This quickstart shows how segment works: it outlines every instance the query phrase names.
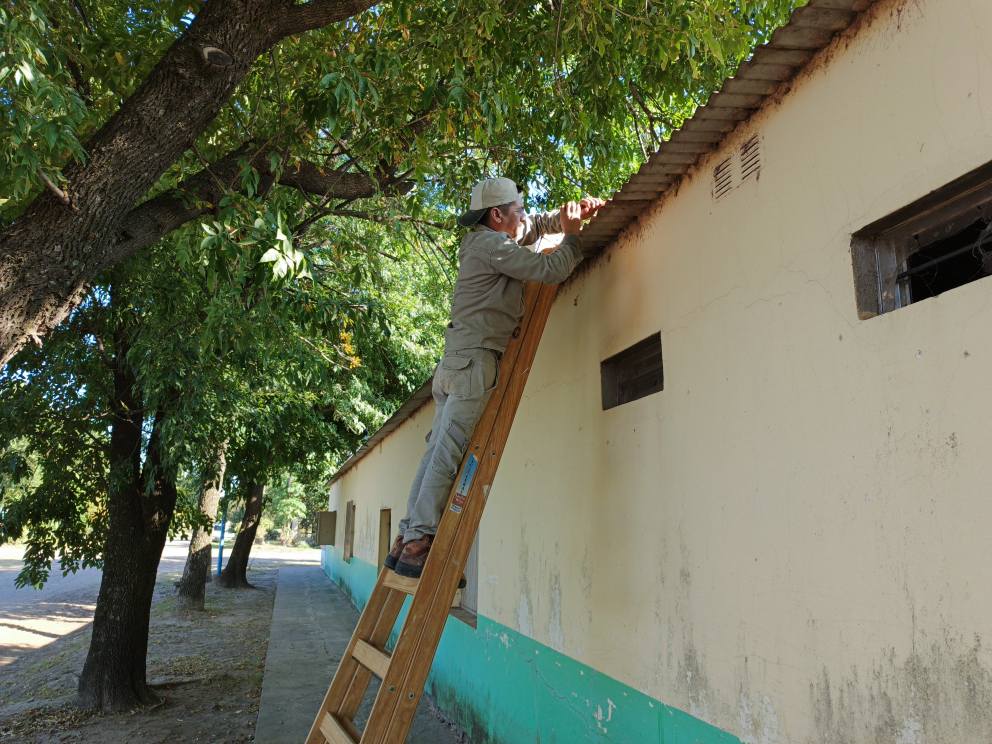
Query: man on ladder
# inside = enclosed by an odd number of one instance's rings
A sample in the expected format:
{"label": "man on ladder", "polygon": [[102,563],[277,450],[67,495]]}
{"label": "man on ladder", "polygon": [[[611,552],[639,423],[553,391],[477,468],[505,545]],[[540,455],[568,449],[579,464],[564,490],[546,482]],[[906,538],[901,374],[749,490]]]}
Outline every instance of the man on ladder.
{"label": "man on ladder", "polygon": [[[583,220],[591,218],[605,202],[594,197],[567,203],[558,210],[532,216],[525,215],[521,194],[512,180],[505,178],[483,179],[473,188],[469,210],[458,219],[460,226],[473,228],[462,240],[459,250],[459,272],[452,299],[451,319],[446,330],[444,355],[435,371],[432,389],[436,409],[426,451],[417,470],[408,497],[406,517],[400,522],[399,532],[384,563],[402,577],[420,578],[454,479],[476,425],[497,382],[500,358],[523,313],[523,281],[555,285],[567,278],[583,258],[578,234]],[[563,232],[565,237],[555,251],[544,253],[523,248],[536,242],[545,234]]]}
{"label": "man on ladder", "polygon": [[[461,224],[474,227],[461,243],[459,272],[446,339],[446,351],[433,379],[437,410],[428,449],[411,490],[408,513],[387,563],[408,574],[382,569],[312,725],[305,744],[398,744],[406,739],[448,615],[460,573],[469,552],[557,289],[582,258],[577,235],[583,218],[592,216],[604,203],[596,198],[570,203],[555,212],[526,219],[516,185],[507,179],[488,179],[474,187],[470,211],[460,218]],[[566,235],[555,253],[538,255],[518,244],[561,229]],[[372,677],[381,680],[372,708],[360,732],[356,719]],[[391,650],[389,643],[402,608],[408,611]],[[459,488],[451,489],[460,466]],[[499,379],[500,356],[506,374]],[[445,518],[441,519],[449,494],[451,498]]]}

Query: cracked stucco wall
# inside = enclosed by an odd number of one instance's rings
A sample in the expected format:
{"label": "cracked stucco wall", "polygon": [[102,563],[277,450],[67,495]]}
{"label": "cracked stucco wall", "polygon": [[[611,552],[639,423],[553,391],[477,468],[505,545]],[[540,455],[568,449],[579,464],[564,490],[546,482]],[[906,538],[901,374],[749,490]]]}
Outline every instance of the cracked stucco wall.
{"label": "cracked stucco wall", "polygon": [[[883,0],[857,32],[838,42],[782,100],[736,132],[689,181],[564,290],[556,303],[483,519],[480,539],[479,614],[753,744],[933,744],[992,741],[992,562],[986,558],[992,514],[988,452],[992,414],[992,278],[865,322],[857,318],[850,253],[851,233],[992,159],[992,4],[986,0]],[[410,420],[333,487],[331,500],[359,497],[356,555],[375,561],[379,507],[391,507],[397,522],[430,419],[429,407]],[[666,367],[664,392],[601,412],[599,362],[660,330]],[[762,174],[715,203],[710,196],[710,170],[755,132],[761,136]],[[602,713],[622,716],[623,699]]]}

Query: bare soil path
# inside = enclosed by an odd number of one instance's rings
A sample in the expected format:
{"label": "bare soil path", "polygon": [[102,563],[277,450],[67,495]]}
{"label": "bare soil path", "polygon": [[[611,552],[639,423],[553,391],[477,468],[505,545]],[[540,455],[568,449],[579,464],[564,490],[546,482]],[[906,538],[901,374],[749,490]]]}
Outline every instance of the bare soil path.
{"label": "bare soil path", "polygon": [[43,591],[13,589],[13,579],[20,567],[20,554],[13,545],[0,549],[0,742],[101,742],[252,742],[261,688],[278,567],[318,564],[320,551],[254,546],[249,576],[256,590],[227,590],[208,583],[205,613],[187,617],[177,615],[173,584],[181,576],[187,549],[185,542],[167,544],[160,567],[152,611],[148,659],[148,678],[165,701],[156,708],[128,714],[102,716],[83,713],[73,707],[76,686],[89,643],[92,616],[101,573],[93,569],[63,578],[58,571]]}

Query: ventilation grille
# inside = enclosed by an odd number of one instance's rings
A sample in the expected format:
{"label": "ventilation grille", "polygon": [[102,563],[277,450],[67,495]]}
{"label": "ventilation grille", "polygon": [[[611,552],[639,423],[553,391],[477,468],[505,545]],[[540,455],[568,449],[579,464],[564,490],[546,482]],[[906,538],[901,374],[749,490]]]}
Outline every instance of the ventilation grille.
{"label": "ventilation grille", "polygon": [[716,166],[713,175],[713,199],[719,200],[734,188],[734,165],[733,158],[728,158]]}
{"label": "ventilation grille", "polygon": [[761,161],[760,140],[758,135],[754,135],[745,142],[740,148],[741,178],[742,182],[752,178],[756,180],[760,177],[761,165]]}
{"label": "ventilation grille", "polygon": [[761,160],[760,135],[756,134],[748,139],[729,157],[718,164],[713,172],[713,184],[712,193],[714,200],[720,200],[746,181],[759,179],[761,170]]}

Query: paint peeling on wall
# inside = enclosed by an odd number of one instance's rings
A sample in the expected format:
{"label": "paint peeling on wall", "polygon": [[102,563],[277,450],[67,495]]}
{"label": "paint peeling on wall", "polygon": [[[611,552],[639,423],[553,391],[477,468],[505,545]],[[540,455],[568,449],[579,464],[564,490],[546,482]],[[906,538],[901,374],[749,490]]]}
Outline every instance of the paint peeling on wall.
{"label": "paint peeling on wall", "polygon": [[683,654],[679,664],[678,672],[679,688],[682,693],[688,697],[688,710],[693,716],[706,720],[711,720],[713,697],[706,675],[700,662],[699,655],[690,638],[685,643]]}
{"label": "paint peeling on wall", "polygon": [[780,722],[771,700],[767,695],[760,696],[757,700],[753,700],[750,694],[742,686],[738,703],[738,721],[740,728],[740,737],[743,744],[784,744],[780,731]]}

